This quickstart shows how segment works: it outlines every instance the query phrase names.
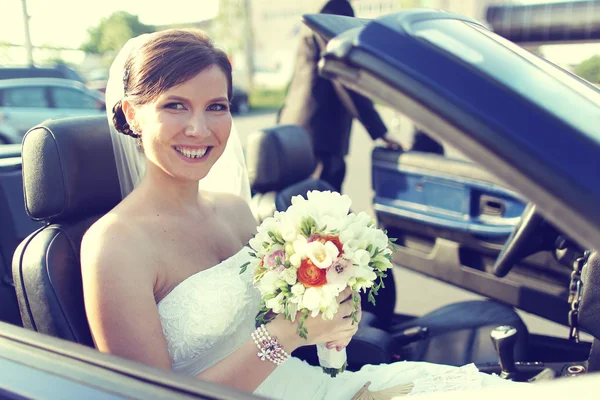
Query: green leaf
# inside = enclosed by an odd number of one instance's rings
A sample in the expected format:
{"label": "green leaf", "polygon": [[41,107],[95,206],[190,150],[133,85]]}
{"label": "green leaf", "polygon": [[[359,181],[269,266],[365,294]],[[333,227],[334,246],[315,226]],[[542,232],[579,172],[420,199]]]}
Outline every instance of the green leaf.
{"label": "green leaf", "polygon": [[243,274],[247,269],[247,268],[250,263],[249,261],[245,263],[240,267],[241,271],[240,269],[240,274]]}
{"label": "green leaf", "polygon": [[297,331],[298,334],[301,338],[306,339],[308,338],[308,332],[305,326],[304,327],[304,323],[308,317],[308,314],[304,314],[299,320],[299,323]]}
{"label": "green leaf", "polygon": [[373,292],[373,290],[370,290],[368,296],[368,301],[374,305],[376,304],[375,298]]}

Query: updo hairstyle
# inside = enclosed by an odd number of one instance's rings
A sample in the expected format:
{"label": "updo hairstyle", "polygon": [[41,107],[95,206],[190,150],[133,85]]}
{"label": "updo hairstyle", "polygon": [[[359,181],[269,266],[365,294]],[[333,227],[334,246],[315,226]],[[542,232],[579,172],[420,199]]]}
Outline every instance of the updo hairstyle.
{"label": "updo hairstyle", "polygon": [[[204,70],[214,65],[218,66],[225,75],[228,83],[227,96],[231,101],[232,93],[232,67],[225,52],[215,47],[213,41],[202,30],[192,29],[171,29],[152,34],[152,38],[129,56],[125,63],[123,79],[124,87],[124,96],[133,106],[147,104],[169,89],[191,79]],[[140,138],[131,128],[127,122],[122,107],[122,99],[113,106],[113,123],[117,131],[136,138]]]}

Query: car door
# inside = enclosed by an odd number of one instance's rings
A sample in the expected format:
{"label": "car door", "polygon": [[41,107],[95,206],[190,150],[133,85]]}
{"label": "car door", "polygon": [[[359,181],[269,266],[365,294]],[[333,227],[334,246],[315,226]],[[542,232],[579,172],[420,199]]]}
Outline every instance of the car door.
{"label": "car door", "polygon": [[443,155],[416,151],[401,152],[376,147],[372,154],[372,181],[374,192],[373,207],[380,225],[388,231],[390,236],[398,239],[394,260],[399,265],[451,284],[510,304],[559,323],[566,324],[569,306],[566,300],[571,268],[559,263],[550,251],[540,251],[528,257],[513,268],[507,277],[496,277],[491,273],[496,259],[525,209],[527,200],[476,163]]}
{"label": "car door", "polygon": [[61,86],[52,86],[50,89],[50,94],[52,105],[56,111],[57,118],[61,118],[83,116],[93,115],[105,112],[105,106],[103,101],[78,88],[65,87]]}
{"label": "car door", "polygon": [[596,145],[588,138],[598,133],[597,108],[586,86],[525,51],[496,37],[475,21],[460,16],[414,10],[385,17],[365,25],[364,21],[332,20],[331,16],[305,16],[308,26],[333,37],[320,63],[321,74],[393,107],[441,138],[446,139],[478,163],[425,152],[398,152],[377,148],[372,154],[374,199],[373,205],[380,223],[391,235],[399,238],[394,260],[399,265],[511,305],[559,323],[568,324],[570,275],[575,257],[564,257],[560,263],[555,258],[571,251],[571,256],[584,253],[571,241],[564,242],[549,222],[531,240],[531,245],[546,236],[558,239],[533,254],[518,261],[507,275],[502,277],[492,274],[494,263],[523,211],[529,196],[546,209],[544,215],[549,221],[559,221],[576,241],[591,248],[598,238],[595,228],[596,207],[593,201],[590,166],[598,164],[593,152]]}
{"label": "car door", "polygon": [[8,124],[15,129],[22,135],[32,127],[53,116],[54,111],[51,109],[47,86],[22,86],[3,88],[0,96],[2,100],[2,111],[4,123]]}

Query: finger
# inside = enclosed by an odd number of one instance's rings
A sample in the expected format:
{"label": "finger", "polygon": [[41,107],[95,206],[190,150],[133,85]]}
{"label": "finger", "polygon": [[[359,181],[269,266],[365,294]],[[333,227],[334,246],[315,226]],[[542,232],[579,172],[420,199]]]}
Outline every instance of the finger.
{"label": "finger", "polygon": [[337,314],[338,315],[342,318],[346,318],[350,316],[350,315],[354,310],[354,303],[350,302],[345,302],[341,304],[340,303]]}
{"label": "finger", "polygon": [[329,349],[333,349],[334,348],[338,350],[339,351],[342,349],[347,347],[351,341],[351,338],[344,340],[338,340],[326,343],[326,347]]}
{"label": "finger", "polygon": [[352,298],[352,289],[349,287],[348,287],[341,292],[340,292],[337,298],[339,304],[345,303],[349,298]]}

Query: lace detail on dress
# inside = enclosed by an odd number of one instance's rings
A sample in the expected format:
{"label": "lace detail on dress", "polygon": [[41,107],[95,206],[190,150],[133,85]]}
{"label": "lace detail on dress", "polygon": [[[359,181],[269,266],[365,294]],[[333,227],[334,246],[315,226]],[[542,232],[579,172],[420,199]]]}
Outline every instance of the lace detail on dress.
{"label": "lace detail on dress", "polygon": [[483,376],[474,364],[470,364],[460,367],[451,369],[440,374],[433,374],[419,378],[414,380],[414,386],[408,395],[410,396],[434,392],[442,392],[458,390],[476,389],[483,387]]}
{"label": "lace detail on dress", "polygon": [[252,274],[249,270],[240,275],[240,266],[249,259],[248,250],[244,248],[233,256],[219,264],[189,277],[173,289],[157,306],[174,369],[191,375],[196,374],[213,365],[234,351],[249,338],[254,328],[254,321],[260,300],[259,294],[252,284]]}

